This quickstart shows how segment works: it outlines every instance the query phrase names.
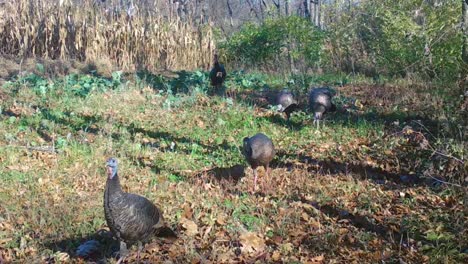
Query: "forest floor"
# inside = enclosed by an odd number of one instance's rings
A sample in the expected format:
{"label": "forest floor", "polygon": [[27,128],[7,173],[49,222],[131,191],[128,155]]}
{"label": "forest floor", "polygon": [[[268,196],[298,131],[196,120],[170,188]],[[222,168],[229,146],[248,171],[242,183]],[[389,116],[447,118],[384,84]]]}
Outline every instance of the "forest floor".
{"label": "forest floor", "polygon": [[[106,157],[118,157],[121,182],[126,191],[143,195],[160,206],[168,223],[180,234],[176,241],[155,240],[144,247],[139,260],[145,263],[468,263],[468,225],[466,185],[450,178],[466,173],[466,142],[445,136],[441,142],[442,124],[424,113],[439,101],[427,93],[394,85],[349,84],[336,88],[338,112],[327,114],[323,127],[318,130],[313,126],[310,112],[304,107],[288,122],[270,106],[271,94],[257,90],[244,90],[230,93],[231,98],[225,99],[194,92],[175,96],[134,82],[113,84],[120,76],[110,80],[80,75],[58,79],[46,79],[33,75],[4,85],[0,90],[1,105],[0,126],[0,263],[19,262],[104,262],[115,263],[116,242],[111,237],[104,218],[103,203]],[[243,138],[261,132],[271,137],[277,150],[269,180],[265,179],[263,169],[259,170],[260,182],[265,181],[268,188],[252,195],[253,176],[239,149]],[[126,262],[136,262],[137,251],[134,246]]]}

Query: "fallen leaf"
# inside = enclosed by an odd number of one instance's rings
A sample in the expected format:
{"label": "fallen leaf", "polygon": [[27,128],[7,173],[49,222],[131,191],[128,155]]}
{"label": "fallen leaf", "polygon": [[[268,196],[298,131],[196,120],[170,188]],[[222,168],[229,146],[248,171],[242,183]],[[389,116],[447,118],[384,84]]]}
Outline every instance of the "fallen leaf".
{"label": "fallen leaf", "polygon": [[197,120],[197,126],[201,128],[205,128],[205,125],[203,121],[201,120]]}
{"label": "fallen leaf", "polygon": [[339,231],[340,234],[346,234],[350,231],[348,229],[344,228],[340,228]]}
{"label": "fallen leaf", "polygon": [[317,229],[320,228],[321,225],[320,222],[316,221],[318,220],[313,219],[312,218],[310,222],[309,220],[309,225],[312,227]]}
{"label": "fallen leaf", "polygon": [[291,243],[287,243],[282,246],[282,250],[287,253],[289,253],[293,251],[294,247],[295,246]]}
{"label": "fallen leaf", "polygon": [[314,257],[311,259],[305,262],[305,263],[309,264],[310,263],[323,263],[324,259],[325,261],[324,255],[320,255],[315,257]]}
{"label": "fallen leaf", "polygon": [[55,259],[59,262],[68,262],[70,259],[70,257],[68,253],[64,252],[57,252],[55,255]]}
{"label": "fallen leaf", "polygon": [[281,255],[279,251],[274,251],[271,257],[272,260],[275,261],[280,261],[281,257]]}
{"label": "fallen leaf", "polygon": [[206,229],[203,235],[203,238],[207,238],[207,237],[211,231],[213,226],[211,225],[207,228]]}
{"label": "fallen leaf", "polygon": [[225,219],[220,215],[219,214],[216,220],[216,222],[218,225],[222,225],[221,226],[226,224]]}
{"label": "fallen leaf", "polygon": [[195,236],[197,233],[198,235],[198,227],[194,221],[184,218],[182,218],[180,222],[181,223],[183,228],[186,230],[186,234],[189,236]]}
{"label": "fallen leaf", "polygon": [[183,217],[187,219],[191,219],[193,215],[193,211],[190,205],[189,204],[185,204],[184,208],[184,212]]}
{"label": "fallen leaf", "polygon": [[271,238],[271,239],[274,243],[279,244],[283,241],[283,238],[280,236],[276,235]]}
{"label": "fallen leaf", "polygon": [[377,252],[374,252],[370,254],[371,258],[375,261],[379,261],[382,260],[382,256],[380,252],[379,251],[375,251]]}
{"label": "fallen leaf", "polygon": [[0,239],[0,244],[1,246],[5,245],[9,242],[13,240],[13,238],[4,238]]}
{"label": "fallen leaf", "polygon": [[263,251],[265,249],[266,245],[264,239],[252,232],[246,232],[242,234],[241,234],[239,238],[242,245],[242,252],[246,252],[249,254]]}

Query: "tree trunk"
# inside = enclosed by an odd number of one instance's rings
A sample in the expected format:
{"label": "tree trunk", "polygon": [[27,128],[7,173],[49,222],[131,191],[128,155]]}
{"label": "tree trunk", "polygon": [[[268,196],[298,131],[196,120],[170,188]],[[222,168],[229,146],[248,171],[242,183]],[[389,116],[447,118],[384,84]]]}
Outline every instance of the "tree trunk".
{"label": "tree trunk", "polygon": [[230,19],[230,25],[232,28],[233,24],[233,11],[229,0],[226,0],[228,11],[228,12]]}
{"label": "tree trunk", "polygon": [[463,0],[462,7],[462,23],[463,39],[463,43],[462,54],[463,62],[465,65],[465,70],[468,63],[468,0]]}
{"label": "tree trunk", "polygon": [[281,0],[276,1],[272,0],[273,3],[276,8],[277,12],[277,16],[280,17],[281,17]]}
{"label": "tree trunk", "polygon": [[316,22],[317,27],[322,28],[321,21],[321,13],[322,1],[320,0],[316,0],[317,4],[316,3],[317,13]]}
{"label": "tree trunk", "polygon": [[264,19],[264,15],[263,2],[262,0],[261,0],[259,2],[259,6],[260,14],[263,22]]}
{"label": "tree trunk", "polygon": [[462,95],[464,99],[461,103],[460,108],[462,112],[462,116],[461,120],[464,120],[461,125],[466,127],[468,124],[468,111],[466,111],[468,104],[468,0],[462,0],[462,17],[461,22],[463,38],[462,55],[462,61],[461,74],[459,82],[459,91],[461,95]]}
{"label": "tree trunk", "polygon": [[315,25],[316,15],[316,7],[315,2],[314,0],[310,0],[309,5],[311,17],[312,24],[313,22]]}
{"label": "tree trunk", "polygon": [[304,0],[303,2],[304,10],[304,17],[310,20],[311,16],[309,6],[309,2],[308,0]]}
{"label": "tree trunk", "polygon": [[289,0],[284,0],[285,16],[289,16]]}
{"label": "tree trunk", "polygon": [[247,0],[247,4],[248,3],[250,8],[250,12],[254,12],[255,16],[257,19],[258,20],[260,21],[260,17],[254,4],[251,0]]}
{"label": "tree trunk", "polygon": [[462,59],[462,63],[460,80],[459,85],[460,91],[464,98],[464,104],[468,106],[468,0],[462,0],[462,28],[463,36]]}

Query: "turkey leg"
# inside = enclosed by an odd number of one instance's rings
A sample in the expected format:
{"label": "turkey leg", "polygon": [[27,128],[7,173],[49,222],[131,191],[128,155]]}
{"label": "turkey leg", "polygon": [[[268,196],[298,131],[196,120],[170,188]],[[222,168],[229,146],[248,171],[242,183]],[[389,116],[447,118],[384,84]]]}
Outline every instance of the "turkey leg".
{"label": "turkey leg", "polygon": [[254,180],[254,186],[253,193],[256,191],[257,187],[257,168],[255,168],[257,167],[253,168]]}
{"label": "turkey leg", "polygon": [[119,264],[123,262],[128,254],[128,250],[126,244],[126,243],[119,239],[120,245],[119,253],[120,257],[118,261],[117,260],[117,264]]}
{"label": "turkey leg", "polygon": [[265,176],[263,180],[263,188],[265,193],[266,193],[268,189],[269,190],[270,185],[268,181],[270,177],[269,178],[270,170],[269,165],[266,165],[264,166],[265,170]]}
{"label": "turkey leg", "polygon": [[143,248],[142,242],[140,241],[138,241],[138,245],[137,258],[137,263],[140,263],[141,252]]}

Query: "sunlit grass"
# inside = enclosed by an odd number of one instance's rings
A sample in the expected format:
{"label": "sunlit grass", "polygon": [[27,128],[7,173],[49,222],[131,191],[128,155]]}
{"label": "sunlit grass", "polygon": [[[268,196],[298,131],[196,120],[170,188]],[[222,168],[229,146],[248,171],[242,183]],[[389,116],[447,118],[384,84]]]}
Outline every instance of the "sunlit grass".
{"label": "sunlit grass", "polygon": [[[112,155],[119,159],[121,180],[125,190],[144,195],[161,206],[169,223],[176,228],[181,219],[191,217],[199,227],[200,236],[190,237],[182,234],[176,247],[186,259],[195,259],[198,254],[191,245],[202,244],[209,260],[218,261],[218,253],[233,254],[239,232],[250,231],[272,241],[267,254],[278,251],[286,261],[294,262],[299,251],[325,255],[327,260],[345,261],[353,259],[340,250],[357,250],[362,258],[372,261],[372,250],[390,250],[391,261],[402,257],[411,262],[425,261],[427,255],[442,260],[456,261],[465,257],[459,245],[467,240],[455,234],[466,232],[466,224],[456,219],[465,217],[458,211],[463,202],[456,199],[451,208],[442,205],[460,197],[457,191],[438,193],[425,186],[414,188],[386,178],[386,174],[399,175],[409,164],[416,174],[431,159],[429,154],[408,143],[410,139],[400,132],[403,126],[389,127],[389,122],[373,109],[350,107],[346,110],[328,114],[323,126],[318,131],[313,125],[309,111],[298,111],[288,123],[271,109],[257,107],[249,101],[213,98],[199,92],[175,95],[171,93],[125,83],[87,91],[85,95],[58,86],[43,93],[34,83],[9,83],[3,89],[11,96],[2,103],[2,114],[0,121],[0,171],[2,182],[0,189],[0,216],[4,224],[0,226],[0,251],[19,261],[51,258],[58,259],[57,254],[64,251],[71,256],[81,242],[106,226],[103,214],[102,199],[105,182],[104,160]],[[278,151],[269,183],[271,190],[265,197],[252,195],[248,191],[252,183],[252,170],[245,168],[246,176],[236,185],[229,183],[226,189],[202,172],[212,168],[225,168],[246,164],[239,148],[243,138],[261,131],[271,137]],[[398,238],[382,237],[348,220],[338,220],[301,201],[300,196],[320,205],[337,207],[338,212],[364,216],[381,225],[401,225],[401,232],[415,240],[410,242],[416,250],[402,247]],[[259,81],[281,88],[279,77],[257,76]],[[229,240],[229,246],[217,247],[205,244],[213,240]],[[343,108],[351,99],[342,91],[339,107]],[[385,180],[383,184],[367,173],[380,173]],[[67,241],[67,248],[54,244],[60,241]],[[110,248],[101,257],[110,260]],[[243,90],[255,90],[257,83]],[[264,171],[260,169],[260,180],[264,180]],[[403,118],[397,115],[390,120]]]}

